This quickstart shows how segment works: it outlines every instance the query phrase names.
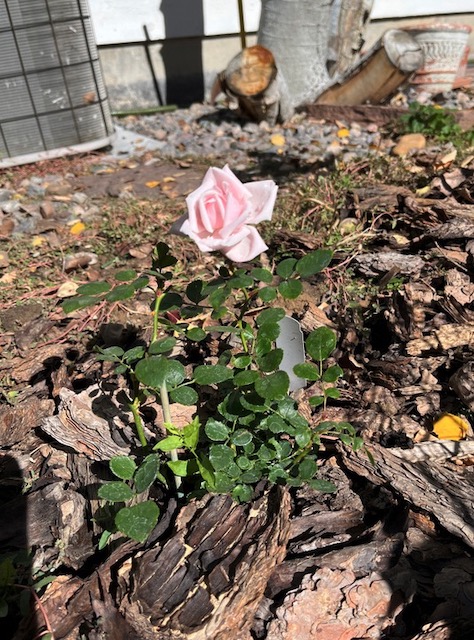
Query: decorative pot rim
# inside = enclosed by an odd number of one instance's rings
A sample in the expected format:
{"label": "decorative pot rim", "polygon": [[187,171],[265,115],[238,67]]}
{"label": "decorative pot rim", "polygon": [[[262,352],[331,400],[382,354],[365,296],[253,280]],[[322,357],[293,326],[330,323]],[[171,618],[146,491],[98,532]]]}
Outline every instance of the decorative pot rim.
{"label": "decorative pot rim", "polygon": [[463,32],[468,34],[472,32],[472,27],[469,25],[458,23],[422,23],[415,25],[410,25],[403,27],[404,30],[417,31],[421,32],[425,31],[440,32],[446,31],[447,32]]}

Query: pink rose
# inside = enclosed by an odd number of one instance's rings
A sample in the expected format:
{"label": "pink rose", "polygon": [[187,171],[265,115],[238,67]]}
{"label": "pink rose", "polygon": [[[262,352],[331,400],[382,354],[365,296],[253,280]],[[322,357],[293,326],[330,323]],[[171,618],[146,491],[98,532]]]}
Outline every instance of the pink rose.
{"label": "pink rose", "polygon": [[201,185],[186,198],[188,214],[181,217],[173,226],[173,231],[187,235],[194,240],[203,252],[220,251],[233,262],[242,262],[251,260],[268,248],[253,225],[265,220],[271,219],[278,186],[271,180],[267,180],[243,184],[226,165],[223,169],[209,168]]}

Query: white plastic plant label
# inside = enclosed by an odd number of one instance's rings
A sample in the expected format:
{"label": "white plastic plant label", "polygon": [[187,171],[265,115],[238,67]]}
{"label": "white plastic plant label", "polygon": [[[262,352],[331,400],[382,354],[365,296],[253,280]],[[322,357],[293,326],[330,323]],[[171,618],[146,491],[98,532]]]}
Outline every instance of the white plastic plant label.
{"label": "white plastic plant label", "polygon": [[295,391],[306,386],[306,381],[296,375],[293,371],[293,368],[296,364],[305,363],[305,352],[303,335],[300,324],[297,320],[289,316],[285,316],[279,323],[280,327],[280,334],[276,341],[276,347],[283,349],[283,358],[281,363],[279,369],[286,372],[289,376],[290,382],[289,391]]}

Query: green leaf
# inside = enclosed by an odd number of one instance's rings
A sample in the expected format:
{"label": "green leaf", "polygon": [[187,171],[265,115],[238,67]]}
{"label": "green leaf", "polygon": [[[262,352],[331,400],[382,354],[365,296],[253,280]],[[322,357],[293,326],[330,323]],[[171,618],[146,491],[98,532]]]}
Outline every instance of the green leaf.
{"label": "green leaf", "polygon": [[300,280],[292,279],[281,282],[278,286],[278,290],[281,296],[286,299],[296,299],[301,294],[303,290],[303,286]]}
{"label": "green leaf", "polygon": [[260,378],[260,374],[256,371],[252,370],[245,371],[241,371],[236,374],[234,378],[234,382],[237,387],[247,386],[253,383]]}
{"label": "green leaf", "polygon": [[105,299],[109,302],[114,302],[128,299],[134,296],[135,292],[134,287],[130,284],[121,284],[116,286],[106,294]]}
{"label": "green leaf", "polygon": [[237,446],[246,446],[251,442],[253,438],[252,434],[248,431],[244,429],[239,429],[232,435],[231,439],[232,443]]}
{"label": "green leaf", "polygon": [[191,451],[195,451],[199,441],[200,429],[201,424],[200,423],[199,417],[195,417],[193,420],[182,429],[182,433],[185,446]]}
{"label": "green leaf", "polygon": [[191,406],[197,403],[198,399],[198,395],[196,391],[192,388],[188,386],[182,386],[170,391],[170,396],[173,402],[188,406]]}
{"label": "green leaf", "polygon": [[180,362],[176,360],[168,360],[167,362],[165,376],[165,381],[168,387],[173,387],[177,386],[183,382],[185,378],[185,370],[184,365]]}
{"label": "green leaf", "polygon": [[222,471],[218,471],[215,475],[215,486],[214,491],[217,493],[230,493],[235,486],[235,480],[229,477],[226,473]]}
{"label": "green leaf", "polygon": [[129,270],[124,270],[120,271],[115,274],[115,279],[118,281],[123,282],[127,282],[133,280],[138,277],[137,276],[137,272],[136,271],[132,269],[127,269]]}
{"label": "green leaf", "polygon": [[294,273],[295,267],[297,260],[293,258],[287,258],[282,261],[277,265],[276,269],[276,273],[282,278],[286,279],[290,277]]}
{"label": "green leaf", "polygon": [[325,390],[325,393],[326,397],[334,399],[338,399],[340,396],[340,390],[336,388],[329,388]]}
{"label": "green leaf", "polygon": [[183,439],[179,436],[175,435],[171,435],[164,438],[154,445],[153,450],[159,450],[167,452],[180,448],[183,444]]}
{"label": "green leaf", "polygon": [[295,440],[299,447],[303,448],[307,446],[311,440],[311,430],[307,427],[299,427],[296,431],[295,436]]}
{"label": "green leaf", "polygon": [[65,300],[61,305],[64,313],[69,314],[75,311],[91,306],[98,304],[102,299],[91,295],[87,296],[79,296]]}
{"label": "green leaf", "polygon": [[112,346],[107,348],[98,348],[99,355],[97,356],[97,360],[102,361],[118,362],[124,354],[124,350],[120,347],[116,346]]}
{"label": "green leaf", "polygon": [[170,252],[170,248],[167,244],[163,242],[159,242],[156,246],[154,251],[153,260],[153,265],[155,268],[162,269],[176,264],[177,260]]}
{"label": "green leaf", "polygon": [[253,278],[243,272],[237,274],[229,280],[229,284],[235,289],[244,289],[249,288],[253,286],[254,282]]}
{"label": "green leaf", "polygon": [[258,295],[263,302],[267,303],[272,301],[276,299],[277,295],[277,290],[275,287],[271,286],[266,286],[268,287],[262,287],[262,288],[258,290]]}
{"label": "green leaf", "polygon": [[171,336],[168,336],[151,343],[149,350],[150,355],[153,355],[165,353],[171,351],[177,343],[176,339]]}
{"label": "green leaf", "polygon": [[123,502],[131,499],[134,494],[131,488],[123,482],[115,481],[113,482],[109,482],[104,484],[99,488],[98,493],[99,498],[106,500],[110,502]]}
{"label": "green leaf", "polygon": [[197,384],[204,385],[218,384],[233,377],[233,371],[229,368],[223,365],[200,365],[194,369],[194,378]]}
{"label": "green leaf", "polygon": [[337,365],[333,365],[326,370],[321,378],[325,382],[332,383],[339,379],[339,378],[343,376],[343,372],[342,368]]}
{"label": "green leaf", "polygon": [[216,471],[221,471],[226,469],[234,460],[235,454],[233,450],[229,447],[223,444],[215,444],[210,447],[209,459],[212,465]]}
{"label": "green leaf", "polygon": [[252,359],[250,355],[238,355],[240,356],[235,356],[232,360],[232,365],[237,368],[242,369],[244,369],[250,365],[252,361]]}
{"label": "green leaf", "polygon": [[160,310],[165,311],[178,308],[183,304],[183,300],[181,296],[174,292],[166,292],[163,297],[160,303]]}
{"label": "green leaf", "polygon": [[282,398],[288,393],[289,383],[289,378],[287,373],[283,371],[277,371],[256,381],[255,388],[259,395],[266,400],[274,400]]}
{"label": "green leaf", "polygon": [[239,456],[236,460],[237,465],[243,470],[247,470],[252,466],[252,462],[245,456]]}
{"label": "green leaf", "polygon": [[155,502],[150,500],[129,507],[123,508],[115,515],[115,524],[118,530],[130,538],[138,542],[144,542],[147,538],[155,526],[158,520],[160,511]]}
{"label": "green leaf", "polygon": [[202,329],[198,327],[192,327],[186,331],[186,337],[190,340],[198,342],[203,340],[207,336],[206,332]]}
{"label": "green leaf", "polygon": [[171,460],[167,462],[167,466],[171,469],[174,475],[181,477],[187,477],[190,473],[189,469],[191,461],[189,460]]}
{"label": "green leaf", "polygon": [[240,329],[236,327],[229,326],[223,325],[214,325],[216,326],[212,326],[208,327],[209,334],[210,333],[216,332],[225,333],[231,333],[235,334],[240,333]]}
{"label": "green leaf", "polygon": [[185,370],[183,365],[176,360],[170,360],[161,355],[157,356],[152,356],[138,362],[135,369],[135,374],[138,380],[146,386],[157,389],[165,382],[170,386],[177,386],[185,379]]}
{"label": "green leaf", "polygon": [[299,260],[296,264],[296,271],[303,277],[308,277],[320,272],[330,264],[333,255],[332,251],[325,249],[320,249],[310,253]]}
{"label": "green leaf", "polygon": [[142,276],[132,281],[131,285],[135,291],[137,291],[145,287],[149,284],[149,278],[146,276]]}
{"label": "green leaf", "polygon": [[256,317],[256,323],[259,327],[267,323],[278,323],[285,315],[285,309],[278,307],[273,308],[265,309]]}
{"label": "green leaf", "polygon": [[159,470],[159,460],[158,456],[154,454],[151,454],[146,457],[137,470],[135,474],[134,481],[136,490],[139,494],[145,491],[152,485],[156,478]]}
{"label": "green leaf", "polygon": [[211,464],[209,460],[205,455],[201,454],[197,459],[198,470],[201,476],[205,482],[209,491],[214,491],[215,479],[214,471]]}
{"label": "green leaf", "polygon": [[224,286],[214,290],[209,296],[209,301],[211,305],[215,310],[222,306],[225,301],[228,297],[230,293],[229,288]]}
{"label": "green leaf", "polygon": [[123,355],[123,359],[128,363],[139,360],[143,358],[145,354],[145,348],[142,346],[138,346],[130,349],[126,351]]}
{"label": "green leaf", "polygon": [[315,407],[321,406],[324,402],[324,396],[313,396],[309,398],[309,402],[310,406]]}
{"label": "green leaf", "polygon": [[272,273],[268,269],[262,268],[255,268],[250,271],[250,276],[255,280],[259,282],[267,283],[271,283],[273,279]]}
{"label": "green leaf", "polygon": [[243,484],[239,484],[234,487],[231,494],[233,499],[240,503],[249,502],[253,498],[254,492],[252,487],[248,485]]}
{"label": "green leaf", "polygon": [[299,377],[308,380],[314,381],[320,379],[319,368],[315,364],[311,363],[301,363],[293,366],[293,372]]}
{"label": "green leaf", "polygon": [[264,372],[269,372],[277,370],[283,358],[283,349],[277,348],[257,358],[257,363],[260,370]]}
{"label": "green leaf", "polygon": [[246,483],[257,483],[262,477],[262,472],[258,469],[250,469],[252,470],[245,471],[240,477],[241,482]]}
{"label": "green leaf", "polygon": [[110,468],[114,475],[123,480],[130,480],[133,476],[137,467],[135,462],[127,456],[114,456],[109,462]]}
{"label": "green leaf", "polygon": [[90,295],[97,295],[102,294],[107,292],[111,289],[111,285],[106,282],[93,282],[83,285],[79,286],[76,292],[79,295],[89,296]]}
{"label": "green leaf", "polygon": [[308,481],[317,473],[318,468],[317,464],[314,459],[310,458],[311,457],[307,457],[298,465],[298,474],[303,480]]}
{"label": "green leaf", "polygon": [[331,482],[323,479],[314,479],[309,481],[309,486],[313,489],[325,493],[333,493],[337,491],[337,486]]}
{"label": "green leaf", "polygon": [[336,335],[334,331],[322,325],[310,333],[306,340],[306,349],[311,358],[316,362],[321,362],[328,358],[336,346]]}
{"label": "green leaf", "polygon": [[198,305],[206,296],[206,295],[203,291],[204,284],[202,280],[196,280],[189,283],[186,288],[186,295],[188,299]]}
{"label": "green leaf", "polygon": [[112,532],[107,530],[104,530],[101,535],[98,544],[98,549],[99,551],[105,548],[112,534]]}
{"label": "green leaf", "polygon": [[285,421],[278,416],[272,415],[265,419],[265,427],[273,433],[286,433],[288,425]]}
{"label": "green leaf", "polygon": [[262,444],[259,449],[258,448],[257,454],[260,460],[267,462],[271,460],[275,457],[276,453],[276,452],[268,447],[264,444]]}
{"label": "green leaf", "polygon": [[268,322],[259,327],[257,334],[257,338],[264,338],[273,341],[277,339],[280,334],[281,329],[279,323],[275,322],[276,323]]}
{"label": "green leaf", "polygon": [[213,441],[225,441],[229,436],[229,429],[225,424],[214,419],[210,418],[207,422],[205,426],[205,432],[208,438]]}

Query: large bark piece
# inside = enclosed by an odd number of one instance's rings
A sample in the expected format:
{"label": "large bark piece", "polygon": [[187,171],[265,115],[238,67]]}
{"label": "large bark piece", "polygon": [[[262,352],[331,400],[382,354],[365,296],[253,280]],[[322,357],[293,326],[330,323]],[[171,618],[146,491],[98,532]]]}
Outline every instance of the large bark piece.
{"label": "large bark piece", "polygon": [[421,48],[414,39],[405,31],[394,29],[387,31],[384,35],[364,57],[361,62],[337,83],[326,90],[316,100],[316,104],[333,105],[353,105],[367,102],[374,103],[383,102],[423,64],[423,54]]}
{"label": "large bark piece", "polygon": [[[243,640],[248,638],[254,616],[273,570],[284,559],[289,533],[290,497],[286,490],[275,487],[265,490],[250,504],[238,505],[228,496],[207,496],[199,502],[193,502],[184,507],[178,516],[176,529],[163,545],[156,541],[145,551],[127,543],[120,554],[120,548],[90,578],[55,581],[43,596],[43,605],[57,640],[80,638],[76,630],[81,623],[94,620],[94,611],[100,612],[106,607],[109,614],[103,622],[108,625],[113,618],[114,638],[139,638],[143,640],[169,639],[216,640]],[[116,594],[114,603],[107,594]],[[101,620],[94,621],[100,628]]]}
{"label": "large bark piece", "polygon": [[462,468],[451,468],[437,457],[433,459],[410,460],[411,455],[403,456],[403,450],[397,449],[395,453],[378,445],[371,444],[369,448],[375,461],[374,465],[365,453],[344,452],[345,463],[350,470],[368,479],[375,484],[387,486],[387,483],[418,509],[430,514],[449,532],[462,539],[465,543],[474,549],[474,504],[471,481],[468,475],[464,476]]}

